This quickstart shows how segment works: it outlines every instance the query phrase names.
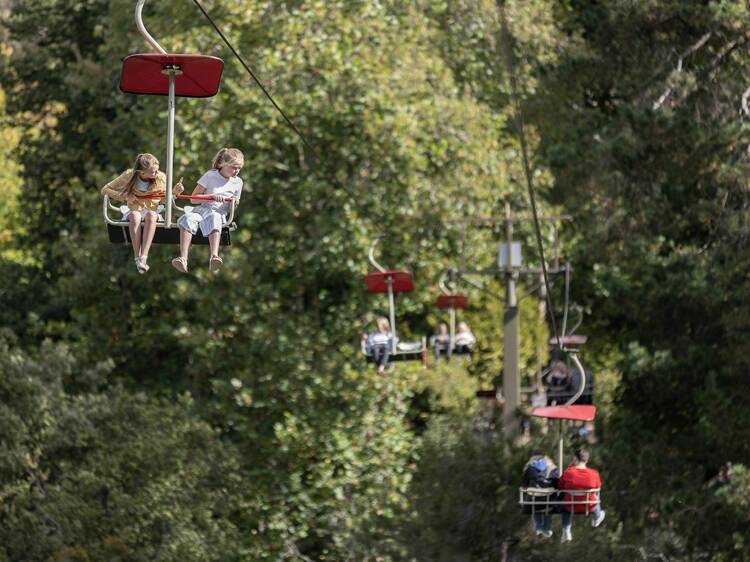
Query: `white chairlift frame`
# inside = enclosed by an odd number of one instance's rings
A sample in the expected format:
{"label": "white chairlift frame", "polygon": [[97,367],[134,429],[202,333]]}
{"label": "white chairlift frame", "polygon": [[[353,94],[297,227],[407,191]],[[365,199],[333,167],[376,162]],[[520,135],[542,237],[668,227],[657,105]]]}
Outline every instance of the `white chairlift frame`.
{"label": "white chairlift frame", "polygon": [[[584,514],[588,515],[593,511],[594,507],[600,503],[600,488],[595,488],[583,490],[560,490],[555,488],[521,487],[519,490],[519,505],[524,506],[531,506],[533,513],[536,508],[541,508],[538,512],[543,513],[551,506],[568,506],[585,505],[586,509]],[[550,499],[553,495],[567,493],[571,498],[567,500],[563,499]],[[589,498],[589,494],[596,494],[596,500]]]}
{"label": "white chairlift frame", "polygon": [[[182,72],[178,66],[161,71],[169,77],[168,104],[167,143],[167,166],[166,177],[165,216],[164,221],[157,222],[157,227],[170,228],[174,226],[172,219],[173,208],[184,213],[184,209],[176,205],[172,190],[174,175],[174,138],[175,104],[176,99],[175,90],[175,76],[180,75]],[[148,31],[143,23],[142,12],[146,0],[137,0],[135,11],[135,19],[138,30],[153,50],[160,54],[168,53]],[[125,227],[129,225],[129,221],[112,219],[109,215],[109,210],[121,211],[119,207],[112,205],[107,194],[103,199],[103,216],[106,223],[111,225]],[[230,212],[226,222],[232,231],[236,202],[232,201],[230,205]]]}
{"label": "white chairlift frame", "polygon": [[[119,206],[112,205],[110,198],[104,194],[102,211],[104,220],[108,224],[120,227],[129,227],[129,220],[115,219],[109,216],[109,211],[112,210],[122,212]],[[231,232],[234,228],[234,217],[236,204],[232,200],[230,207],[230,211],[227,220],[227,226]],[[173,198],[171,198],[172,203],[172,207],[184,213],[184,208],[180,207],[175,203]],[[169,228],[165,221],[159,221],[156,227]]]}

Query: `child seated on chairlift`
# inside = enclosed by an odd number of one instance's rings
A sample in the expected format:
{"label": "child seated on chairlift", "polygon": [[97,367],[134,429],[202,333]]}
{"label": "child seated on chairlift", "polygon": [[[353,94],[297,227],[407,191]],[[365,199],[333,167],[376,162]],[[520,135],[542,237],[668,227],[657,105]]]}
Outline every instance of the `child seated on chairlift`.
{"label": "child seated on chairlift", "polygon": [[438,333],[432,336],[432,342],[436,364],[439,361],[441,353],[445,353],[446,359],[446,363],[449,363],[452,355],[451,342],[451,338],[449,333],[448,326],[445,322],[440,322]]}
{"label": "child seated on chairlift", "polygon": [[455,353],[462,355],[467,359],[471,359],[471,350],[476,342],[476,339],[474,335],[471,331],[466,322],[460,322],[457,328],[457,332],[455,338]]}
{"label": "child seated on chairlift", "polygon": [[[159,162],[153,154],[144,153],[137,155],[132,166],[102,188],[101,193],[114,200],[126,201],[127,206],[124,210],[123,219],[128,221],[131,241],[135,257],[135,265],[138,272],[144,275],[150,268],[147,263],[149,253],[155,233],[157,221],[164,220],[158,215],[160,196],[166,196],[166,175],[159,170]],[[179,195],[184,191],[182,179],[173,187],[173,195]]]}
{"label": "child seated on chairlift", "polygon": [[209,259],[209,271],[215,272],[219,270],[224,261],[218,255],[222,228],[226,225],[228,215],[231,209],[230,205],[238,205],[244,181],[238,175],[244,164],[244,154],[236,148],[222,148],[213,159],[212,168],[201,177],[191,195],[208,195],[214,198],[210,201],[205,201],[196,207],[186,207],[186,213],[178,219],[177,224],[180,229],[180,255],[172,260],[173,267],[183,273],[188,273],[188,254],[193,235],[200,229],[203,235],[208,238],[210,254]]}
{"label": "child seated on chairlift", "polygon": [[377,331],[362,335],[362,339],[361,343],[363,352],[369,356],[371,355],[377,367],[377,374],[383,374],[388,363],[389,354],[392,348],[393,340],[389,321],[384,317],[378,317],[376,321]]}

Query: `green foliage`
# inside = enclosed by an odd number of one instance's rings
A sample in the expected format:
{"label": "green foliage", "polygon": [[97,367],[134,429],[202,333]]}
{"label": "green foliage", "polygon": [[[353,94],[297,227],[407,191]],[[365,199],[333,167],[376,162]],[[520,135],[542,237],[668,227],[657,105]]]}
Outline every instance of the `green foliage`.
{"label": "green foliage", "polygon": [[[112,365],[101,365],[89,370],[79,366],[64,348],[45,344],[35,358],[11,350],[3,343],[0,356],[3,402],[1,413],[4,443],[0,464],[2,471],[1,541],[4,555],[10,559],[99,560],[117,556],[124,560],[199,560],[222,559],[237,539],[230,515],[233,501],[227,485],[238,471],[228,451],[219,442],[215,431],[191,415],[192,403],[186,396],[174,403],[158,400],[114,386],[102,391]],[[83,392],[69,392],[66,388],[79,388]]]}
{"label": "green foliage", "polygon": [[[193,249],[190,275],[177,278],[167,264],[175,248],[154,248],[147,277],[134,272],[129,249],[108,246],[101,223],[97,188],[128,166],[137,152],[154,152],[165,166],[165,99],[116,92],[121,57],[145,47],[133,28],[131,0],[15,0],[3,21],[12,50],[2,59],[0,111],[0,327],[8,336],[0,351],[0,545],[3,558],[43,560],[358,560],[613,559],[745,559],[748,447],[748,398],[742,390],[750,363],[747,339],[748,233],[747,8],[741,0],[678,1],[505,0],[541,212],[573,214],[563,245],[574,266],[573,299],[582,305],[591,344],[582,356],[597,378],[597,466],[604,470],[607,523],[595,532],[576,524],[577,541],[565,551],[534,540],[515,506],[515,487],[529,448],[504,442],[492,404],[476,405],[475,388],[499,382],[502,360],[502,301],[468,286],[473,307],[463,314],[480,342],[472,362],[427,370],[400,365],[379,379],[360,361],[356,342],[387,303],[361,290],[368,246],[380,233],[379,262],[413,270],[419,291],[398,297],[399,332],[406,339],[430,335],[441,318],[432,308],[441,272],[461,260],[479,269],[495,265],[497,232],[455,225],[459,217],[499,215],[508,200],[518,214],[528,208],[499,35],[497,2],[478,0],[399,2],[206,2],[207,7],[314,148],[306,149],[194,10],[181,3],[153,2],[146,6],[146,25],[170,52],[202,52],[227,58],[221,93],[212,100],[178,100],[176,171],[191,188],[220,146],[237,146],[246,153],[245,187],[235,240],[220,276],[207,273],[203,249]],[[549,331],[540,319],[538,298],[526,297],[520,305],[524,375],[544,365]],[[516,227],[527,265],[539,266],[530,223]],[[484,287],[503,298],[499,280]],[[561,282],[552,295],[561,304]],[[534,289],[522,280],[519,294]]]}

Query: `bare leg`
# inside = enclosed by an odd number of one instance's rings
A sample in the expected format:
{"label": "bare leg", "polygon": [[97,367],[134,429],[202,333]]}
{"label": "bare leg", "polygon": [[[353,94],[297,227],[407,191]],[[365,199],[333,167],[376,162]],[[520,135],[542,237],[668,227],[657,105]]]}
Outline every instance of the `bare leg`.
{"label": "bare leg", "polygon": [[147,258],[155,234],[157,219],[158,217],[156,213],[152,211],[147,211],[145,215],[145,223],[142,229],[142,242],[140,250],[140,254],[143,258]]}
{"label": "bare leg", "polygon": [[129,215],[129,230],[134,253],[136,258],[140,256],[141,246],[141,222],[142,216],[140,212],[136,211],[132,211]]}
{"label": "bare leg", "polygon": [[210,233],[208,237],[210,250],[210,257],[218,256],[219,245],[220,239],[220,230],[215,230]]}
{"label": "bare leg", "polygon": [[188,231],[181,228],[180,231],[180,256],[186,260],[187,260],[190,246],[192,239],[192,234]]}

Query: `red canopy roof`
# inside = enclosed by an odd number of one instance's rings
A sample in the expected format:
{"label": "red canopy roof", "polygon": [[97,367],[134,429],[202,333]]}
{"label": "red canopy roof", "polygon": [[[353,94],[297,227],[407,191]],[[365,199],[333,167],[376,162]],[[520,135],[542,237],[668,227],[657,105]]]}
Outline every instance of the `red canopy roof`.
{"label": "red canopy roof", "polygon": [[178,67],[181,72],[175,76],[175,95],[183,97],[210,97],[215,95],[219,88],[224,65],[222,59],[213,56],[182,54],[139,53],[130,55],[123,60],[120,83],[120,89],[124,92],[136,94],[168,95],[169,81],[167,74],[162,72],[166,66]]}
{"label": "red canopy roof", "polygon": [[[563,346],[577,346],[582,345],[586,343],[588,338],[584,335],[571,335],[569,336],[561,337],[560,339]],[[557,346],[557,339],[553,336],[549,341],[549,346]]]}
{"label": "red canopy roof", "polygon": [[388,279],[392,280],[392,289],[394,293],[410,292],[414,290],[414,286],[411,273],[404,270],[395,270],[383,272],[375,272],[367,274],[364,279],[367,291],[373,293],[388,293]]}
{"label": "red canopy roof", "polygon": [[532,416],[552,419],[557,419],[583,421],[592,421],[595,417],[596,407],[591,405],[572,405],[568,406],[556,406],[537,408],[532,411]]}
{"label": "red canopy roof", "polygon": [[454,295],[440,295],[437,300],[436,304],[438,308],[445,309],[453,308],[460,309],[465,309],[468,305],[468,297],[459,293]]}

